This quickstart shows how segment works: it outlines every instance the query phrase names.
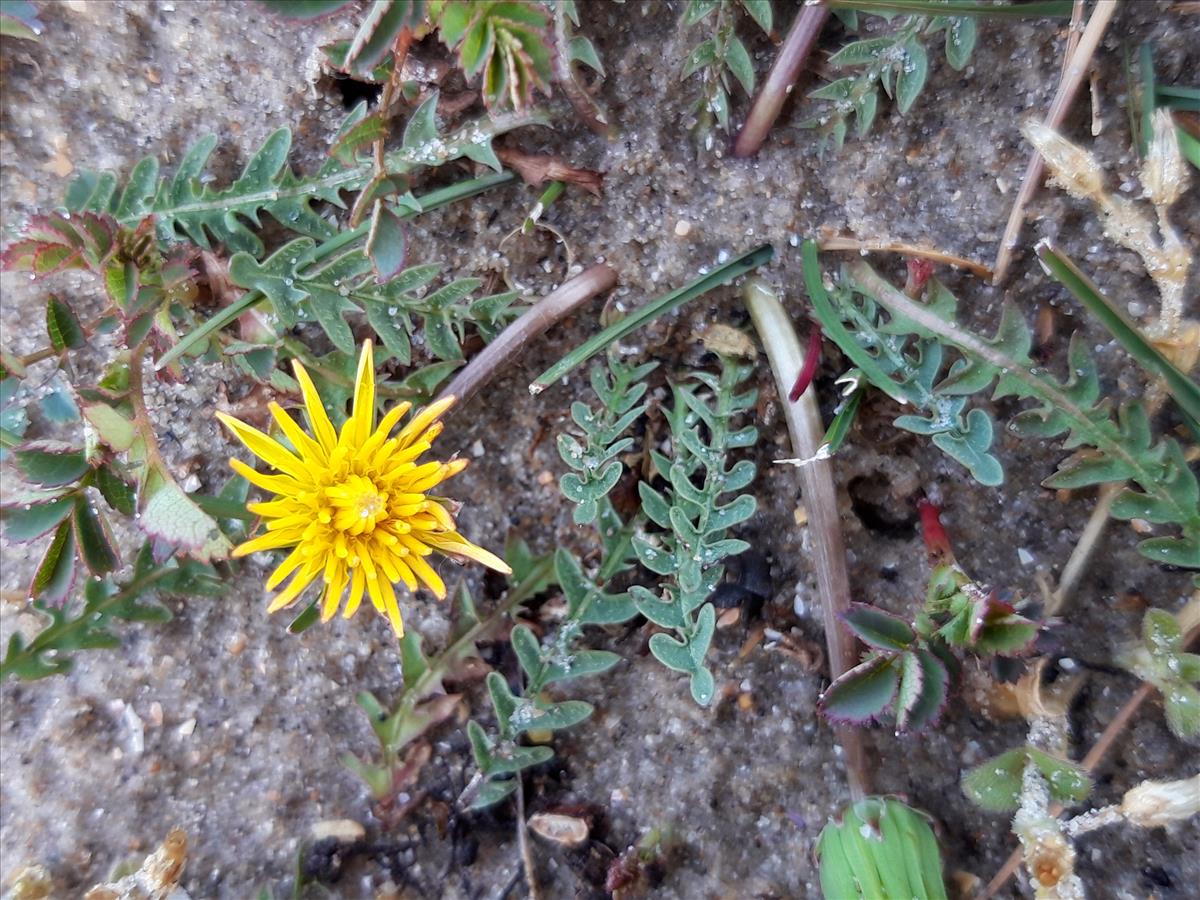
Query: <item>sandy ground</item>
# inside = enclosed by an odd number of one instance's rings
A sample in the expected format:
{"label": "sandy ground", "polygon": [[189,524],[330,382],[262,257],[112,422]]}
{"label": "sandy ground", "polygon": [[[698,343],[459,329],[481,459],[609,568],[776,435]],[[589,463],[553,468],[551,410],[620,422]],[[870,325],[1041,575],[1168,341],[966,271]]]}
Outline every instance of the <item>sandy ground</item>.
{"label": "sandy ground", "polygon": [[[399,658],[385,622],[365,615],[292,637],[264,614],[264,561],[243,564],[220,599],[169,600],[177,618],[165,626],[127,628],[121,651],[82,654],[69,677],[0,687],[0,884],[26,863],[45,863],[66,897],[104,877],[114,864],[145,854],[177,824],[189,834],[192,854],[183,884],[193,897],[248,897],[264,887],[284,896],[313,822],[344,817],[364,823],[371,838],[331,889],[334,896],[365,897],[392,883],[415,896],[498,897],[519,871],[511,808],[454,820],[444,836],[434,820],[472,770],[461,727],[442,728],[421,785],[432,798],[398,832],[380,830],[364,786],[338,762],[342,753],[372,754],[374,739],[352,696],[362,688],[393,697],[400,684]],[[569,240],[580,264],[603,258],[620,273],[619,302],[634,306],[724,258],[769,240],[779,251],[766,274],[802,316],[797,237],[826,226],[862,237],[921,241],[978,260],[991,260],[1028,155],[1015,126],[1024,115],[1046,109],[1058,77],[1064,30],[1048,22],[984,23],[971,67],[957,74],[932,47],[930,85],[907,117],[883,111],[870,136],[819,157],[799,103],[788,107],[761,156],[745,163],[699,149],[687,132],[695,84],[677,81],[682,58],[699,38],[675,31],[679,3],[580,3],[609,73],[601,94],[621,132],[610,144],[588,133],[555,97],[556,129],[519,132],[512,144],[607,172],[603,200],[570,192],[547,217]],[[641,631],[598,632],[593,640],[626,658],[616,670],[572,689],[598,708],[590,722],[558,738],[556,760],[528,780],[530,811],[583,804],[598,818],[592,836],[618,853],[652,828],[670,829],[675,847],[655,897],[816,897],[812,841],[847,797],[835,742],[813,707],[826,676],[791,657],[758,649],[739,659],[745,625],[719,632],[710,658],[720,685],[752,699],[696,708],[683,682],[648,656]],[[224,179],[276,126],[295,128],[297,168],[315,168],[344,109],[329,79],[313,81],[312,47],[349,32],[344,17],[295,27],[242,2],[73,2],[42,5],[47,29],[38,45],[4,39],[0,182],[6,240],[36,211],[56,205],[73,166],[127,171],[140,155],[156,154],[168,170],[202,133],[220,135],[215,172]],[[859,598],[903,612],[922,596],[926,572],[914,507],[922,491],[938,499],[963,564],[980,579],[1034,594],[1035,574],[1059,571],[1093,505],[1088,491],[1062,501],[1038,485],[1064,454],[1055,446],[998,438],[1008,478],[1002,490],[982,489],[926,442],[891,429],[889,404],[872,401],[837,467],[853,589]],[[570,400],[588,397],[584,372],[533,400],[525,383],[597,325],[598,301],[531,350],[524,360],[450,421],[442,446],[484,451],[454,486],[467,536],[497,550],[514,528],[537,550],[590,545],[555,486],[562,469],[551,436],[566,427]],[[1020,724],[993,722],[960,697],[935,733],[916,739],[869,733],[876,789],[903,793],[938,819],[948,869],[990,877],[1013,845],[1005,818],[971,808],[957,787],[961,770],[1022,741]],[[1114,524],[1057,631],[1063,654],[1090,672],[1071,719],[1077,747],[1089,747],[1137,684],[1110,666],[1114,649],[1135,632],[1142,613],[1123,596],[1177,608],[1190,581],[1146,562],[1132,549],[1137,536]],[[759,359],[758,513],[740,532],[769,558],[774,593],[764,613],[771,627],[820,641],[814,574],[793,512],[802,501],[794,471],[769,462],[791,453],[764,356]],[[510,187],[420,220],[411,234],[412,260],[437,261],[457,275],[484,275],[504,266],[517,283],[542,294],[565,276],[564,254],[547,241],[497,247],[537,198],[526,188]],[[1146,1],[1120,12],[1099,59],[1103,132],[1093,146],[1125,191],[1137,184],[1127,129],[1121,50],[1154,39],[1161,81],[1171,84],[1200,69],[1200,21]],[[1104,831],[1083,841],[1079,872],[1098,897],[1185,897],[1200,880],[1195,822],[1174,832]],[[190,383],[156,389],[154,414],[176,437],[170,460],[209,488],[222,482],[227,448],[210,415],[219,384],[238,388],[232,367],[194,366]],[[1136,258],[1107,244],[1088,209],[1047,189],[1033,202],[1026,240],[1051,234],[1111,292],[1153,308],[1154,293]],[[1168,734],[1156,704],[1148,704],[1099,773],[1096,804],[1111,802],[1139,780],[1191,775],[1195,753]],[[703,360],[696,335],[707,322],[747,323],[734,291],[715,292],[629,346],[663,362],[654,384]],[[971,322],[990,329],[1005,298],[1029,313],[1064,298],[1023,251],[1004,290],[946,272]],[[4,348],[26,353],[41,345],[44,285],[3,274]],[[596,895],[595,859],[536,844],[540,878],[550,898]],[[1063,303],[1056,353],[1074,326],[1087,331],[1114,394],[1137,390],[1137,377],[1101,332]],[[422,597],[408,602],[405,616],[436,648],[446,635],[445,611]],[[21,591],[31,567],[25,549],[4,545],[3,588]],[[52,286],[86,309],[98,290],[85,279],[62,278]],[[471,570],[466,577],[482,607],[497,600],[499,587]],[[773,55],[769,41],[744,29],[761,78]],[[829,352],[817,383],[827,401],[842,362]],[[1198,233],[1195,190],[1176,215],[1193,237]],[[21,607],[5,602],[0,631],[23,627]],[[1071,120],[1072,135],[1086,134],[1087,96]],[[820,46],[833,50],[846,40],[832,24]],[[880,269],[901,278],[900,262],[882,258]],[[471,711],[487,716],[486,701],[474,693]],[[735,94],[735,119],[745,114],[747,98]]]}

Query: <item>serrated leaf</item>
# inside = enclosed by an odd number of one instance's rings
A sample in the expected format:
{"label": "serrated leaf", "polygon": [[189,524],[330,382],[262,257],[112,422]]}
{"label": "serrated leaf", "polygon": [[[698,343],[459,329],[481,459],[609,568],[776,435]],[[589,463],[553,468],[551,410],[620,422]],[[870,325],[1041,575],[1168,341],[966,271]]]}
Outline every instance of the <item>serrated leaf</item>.
{"label": "serrated leaf", "polygon": [[57,527],[72,511],[74,503],[73,498],[69,496],[46,503],[5,506],[0,509],[0,522],[3,522],[5,539],[12,542],[22,543],[41,537]]}
{"label": "serrated leaf", "polygon": [[65,601],[75,580],[75,555],[76,545],[74,532],[70,520],[64,519],[59,525],[43,557],[36,570],[30,589],[30,595],[49,604],[60,604]]}
{"label": "serrated leaf", "polygon": [[172,480],[152,475],[144,489],[143,504],[138,524],[148,534],[179,548],[196,559],[204,562],[226,558],[233,547],[220,530],[215,520],[201,510],[189,496]]}
{"label": "serrated leaf", "polygon": [[83,561],[94,575],[101,575],[114,570],[121,563],[114,545],[114,541],[106,521],[97,510],[92,507],[85,496],[77,494],[72,518],[76,541]]}
{"label": "serrated leaf", "polygon": [[861,724],[880,718],[893,702],[899,686],[899,673],[889,658],[880,656],[872,658],[847,671],[833,681],[821,696],[820,707],[823,714],[830,720]]}
{"label": "serrated leaf", "polygon": [[85,343],[86,337],[83,328],[69,304],[53,294],[47,299],[46,321],[47,331],[52,346],[56,352],[81,348]]}
{"label": "serrated leaf", "polygon": [[884,650],[898,651],[907,650],[916,638],[916,634],[908,624],[898,617],[869,605],[855,603],[842,616],[843,621],[857,637],[869,646]]}
{"label": "serrated leaf", "polygon": [[[936,722],[946,701],[949,681],[949,673],[945,665],[932,653],[924,649],[905,654],[904,663],[905,677],[916,681],[911,669],[919,669],[919,691],[914,700],[910,694],[908,702],[898,703],[897,728],[901,733],[920,732]],[[903,683],[900,693],[904,694]]]}
{"label": "serrated leaf", "polygon": [[89,469],[85,453],[68,445],[52,444],[48,442],[41,442],[37,444],[27,444],[15,451],[18,466],[29,480],[44,486],[55,486],[73,483],[83,476]]}

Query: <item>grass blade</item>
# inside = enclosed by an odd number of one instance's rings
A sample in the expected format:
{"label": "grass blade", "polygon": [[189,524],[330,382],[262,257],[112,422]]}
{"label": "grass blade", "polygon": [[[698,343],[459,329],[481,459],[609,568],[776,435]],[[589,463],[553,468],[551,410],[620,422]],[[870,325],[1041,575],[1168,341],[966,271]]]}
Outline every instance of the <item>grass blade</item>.
{"label": "grass blade", "polygon": [[1193,429],[1200,429],[1200,386],[1176,367],[1144,337],[1137,325],[1120,309],[1067,257],[1044,240],[1036,247],[1036,253],[1046,271],[1073,294],[1105,327],[1143,368],[1163,379],[1172,397],[1183,412],[1191,418]]}
{"label": "grass blade", "polygon": [[774,254],[772,245],[763,245],[718,267],[706,275],[677,290],[657,298],[609,327],[597,333],[563,357],[560,361],[537,378],[529,387],[530,393],[536,395],[614,342],[624,337],[663,314],[770,261]]}

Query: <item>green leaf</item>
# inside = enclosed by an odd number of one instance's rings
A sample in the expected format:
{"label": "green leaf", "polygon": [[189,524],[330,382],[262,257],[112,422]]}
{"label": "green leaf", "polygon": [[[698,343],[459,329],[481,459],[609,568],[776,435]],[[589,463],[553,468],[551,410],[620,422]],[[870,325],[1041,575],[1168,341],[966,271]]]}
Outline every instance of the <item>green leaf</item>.
{"label": "green leaf", "polygon": [[48,334],[53,349],[60,353],[66,350],[77,349],[85,345],[86,337],[83,328],[69,304],[55,295],[49,295],[47,302],[46,321]]}
{"label": "green leaf", "polygon": [[742,42],[735,36],[731,36],[726,46],[725,64],[738,80],[747,94],[753,94],[755,86],[755,76],[753,63],[749,54]]}
{"label": "green leaf", "polygon": [[769,0],[741,0],[741,4],[746,11],[754,20],[764,33],[770,34],[773,26],[772,6]]}
{"label": "green leaf", "polygon": [[1091,780],[1080,766],[1046,753],[1033,747],[1027,747],[1026,751],[1029,759],[1037,768],[1048,783],[1051,797],[1065,804],[1084,801],[1092,790]]}
{"label": "green leaf", "polygon": [[[902,682],[900,691],[902,702],[898,702],[897,729],[903,733],[920,732],[936,722],[946,701],[949,683],[949,673],[944,663],[928,650],[921,649],[904,655]],[[908,698],[904,697],[904,680],[910,681]],[[914,696],[913,689],[914,683],[918,688]]]}
{"label": "green leaf", "polygon": [[84,495],[76,495],[73,516],[74,531],[81,557],[93,575],[101,575],[114,570],[121,563],[114,545],[114,541],[106,521],[99,512],[92,507]]}
{"label": "green leaf", "polygon": [[471,812],[484,809],[499,803],[516,791],[518,784],[517,780],[492,781],[484,785],[468,808]]}
{"label": "green leaf", "polygon": [[1188,741],[1200,735],[1200,691],[1188,684],[1176,683],[1167,687],[1163,694],[1164,709],[1168,726],[1177,737]]}
{"label": "green leaf", "polygon": [[74,504],[73,498],[69,496],[46,503],[6,506],[0,509],[0,520],[5,526],[4,533],[5,539],[12,542],[23,543],[39,538],[57,527],[72,511]]}
{"label": "green leaf", "polygon": [[1016,809],[1019,801],[1023,772],[1027,757],[1025,748],[1017,748],[993,758],[972,769],[963,777],[962,786],[968,798],[977,805],[988,811],[1002,812]]}
{"label": "green leaf", "polygon": [[221,532],[215,520],[201,510],[191,498],[171,479],[152,474],[147,480],[143,496],[143,506],[138,524],[148,534],[179,548],[200,561],[226,558],[233,546]]}
{"label": "green leaf", "polygon": [[606,72],[591,40],[584,36],[574,36],[569,43],[570,58],[591,68],[603,77]]}
{"label": "green leaf", "polygon": [[959,71],[963,70],[969,62],[975,46],[977,37],[976,27],[974,19],[963,17],[953,17],[946,30],[946,39],[945,50],[948,63],[954,70]]}
{"label": "green leaf", "polygon": [[30,590],[31,596],[50,604],[60,604],[65,601],[75,580],[75,535],[69,520],[64,520],[59,525],[35,573]]}
{"label": "green leaf", "polygon": [[916,638],[916,634],[908,624],[898,617],[870,605],[855,603],[842,617],[843,621],[858,638],[868,645],[879,649],[899,651],[907,649]]}
{"label": "green leaf", "polygon": [[76,482],[90,469],[84,452],[69,445],[42,441],[28,444],[15,451],[18,466],[28,479],[38,484],[49,486],[65,485]]}
{"label": "green leaf", "polygon": [[317,19],[353,5],[353,0],[259,0],[260,3],[274,13],[288,19],[308,20]]}
{"label": "green leaf", "polygon": [[824,716],[832,721],[862,724],[879,718],[891,705],[897,693],[900,678],[896,668],[888,657],[876,656],[847,671],[832,682],[822,695],[819,706]]}
{"label": "green leaf", "polygon": [[83,406],[82,415],[94,429],[102,442],[116,452],[124,452],[130,449],[137,435],[136,428],[131,420],[108,404],[102,403],[90,403]]}
{"label": "green leaf", "polygon": [[895,96],[898,110],[901,114],[907,113],[924,88],[928,74],[928,59],[926,50],[919,40],[914,37],[903,45],[903,58],[897,68]]}

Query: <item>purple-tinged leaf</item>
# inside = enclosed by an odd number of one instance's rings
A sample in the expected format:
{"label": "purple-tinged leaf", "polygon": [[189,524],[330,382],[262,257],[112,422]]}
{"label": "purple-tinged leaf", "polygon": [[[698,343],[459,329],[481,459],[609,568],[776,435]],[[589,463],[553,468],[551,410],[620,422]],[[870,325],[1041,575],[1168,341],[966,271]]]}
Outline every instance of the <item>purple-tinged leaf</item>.
{"label": "purple-tinged leaf", "polygon": [[72,445],[59,442],[42,441],[27,444],[15,451],[18,465],[27,478],[38,484],[50,486],[64,485],[75,482],[88,471],[89,466],[83,450]]}
{"label": "purple-tinged leaf", "polygon": [[904,670],[901,681],[900,700],[905,698],[905,681],[919,681],[919,690],[909,704],[901,705],[898,701],[897,728],[901,733],[920,732],[937,721],[945,704],[948,693],[949,674],[945,665],[931,651],[921,649],[904,654]]}
{"label": "purple-tinged leaf", "polygon": [[366,246],[366,251],[373,265],[378,283],[384,283],[403,270],[406,253],[406,237],[403,221],[382,202],[376,200]]}
{"label": "purple-tinged leaf", "polygon": [[891,659],[881,656],[875,656],[844,673],[827,688],[820,700],[820,709],[828,720],[861,725],[877,719],[889,708],[897,692],[899,681],[899,675]]}
{"label": "purple-tinged leaf", "polygon": [[86,338],[83,328],[69,304],[55,295],[50,295],[47,302],[46,321],[48,334],[52,347],[59,353],[69,349],[78,349],[84,345]]}
{"label": "purple-tinged leaf", "polygon": [[93,574],[102,575],[114,570],[121,562],[114,545],[114,541],[106,520],[91,506],[87,497],[77,494],[74,508],[73,521],[75,536],[83,560]]}
{"label": "purple-tinged leaf", "polygon": [[134,489],[108,464],[99,467],[96,472],[95,483],[105,500],[112,509],[126,516],[133,516],[136,511],[136,497]]}
{"label": "purple-tinged leaf", "polygon": [[974,637],[974,649],[980,652],[1007,656],[1018,655],[1029,647],[1036,637],[1039,629],[1038,624],[1016,613],[1012,605],[990,597],[985,601],[985,612],[981,615],[982,622]]}
{"label": "purple-tinged leaf", "polygon": [[901,651],[907,649],[916,636],[911,627],[898,617],[867,604],[852,604],[850,609],[842,617],[848,628],[862,641],[872,647],[884,650]]}
{"label": "purple-tinged leaf", "polygon": [[59,526],[43,558],[36,571],[29,591],[30,595],[46,602],[58,604],[66,600],[75,579],[75,539],[70,520],[64,520]]}
{"label": "purple-tinged leaf", "polygon": [[59,525],[71,512],[73,505],[71,497],[64,497],[48,503],[30,504],[23,506],[11,506],[0,509],[0,521],[5,525],[4,534],[6,540],[17,543],[31,541],[48,533]]}

